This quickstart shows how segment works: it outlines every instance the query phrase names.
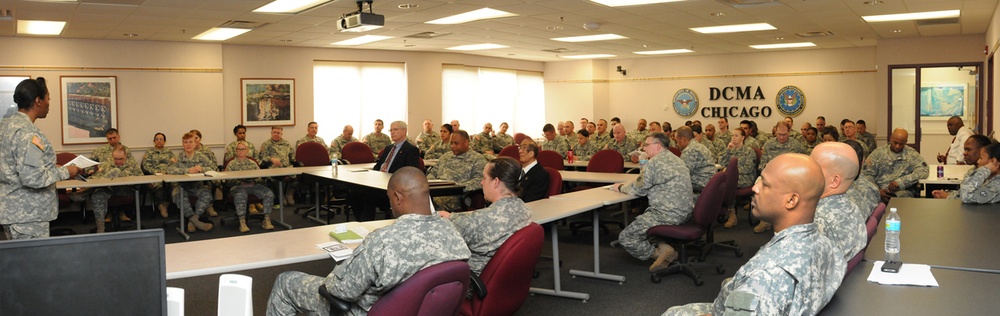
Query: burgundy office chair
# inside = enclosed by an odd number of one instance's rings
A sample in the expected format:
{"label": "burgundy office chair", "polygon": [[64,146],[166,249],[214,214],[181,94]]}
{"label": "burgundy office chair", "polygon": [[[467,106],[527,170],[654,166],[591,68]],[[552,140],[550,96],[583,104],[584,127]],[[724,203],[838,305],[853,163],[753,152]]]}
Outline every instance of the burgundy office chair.
{"label": "burgundy office chair", "polygon": [[720,172],[715,174],[708,183],[698,199],[694,208],[691,220],[679,225],[660,225],[650,228],[647,232],[648,236],[662,238],[673,245],[678,245],[677,250],[679,254],[677,261],[666,269],[651,273],[651,281],[658,284],[663,276],[676,273],[684,273],[693,279],[696,286],[701,286],[704,282],[701,276],[694,268],[699,267],[715,267],[717,274],[726,273],[721,264],[712,264],[704,262],[694,262],[688,257],[687,246],[697,246],[703,237],[712,233],[712,226],[722,209],[725,191],[725,174]]}
{"label": "burgundy office chair", "polygon": [[540,150],[536,158],[539,164],[540,164],[544,167],[552,168],[558,170],[565,170],[565,167],[563,158],[558,152],[550,150]]}
{"label": "burgundy office chair", "polygon": [[[392,288],[375,303],[367,313],[371,316],[422,316],[457,315],[469,287],[470,271],[468,264],[463,261],[448,261],[425,268],[419,271],[406,280]],[[331,305],[330,315],[343,315],[351,308],[351,304],[336,297],[329,293],[324,284],[319,287],[318,291]]]}
{"label": "burgundy office chair", "polygon": [[306,142],[299,145],[296,149],[295,155],[298,166],[325,166],[331,163],[328,152],[324,145],[316,142]]}
{"label": "burgundy office chair", "polygon": [[[738,159],[734,157],[730,159],[724,174],[724,178],[725,182],[724,186],[725,190],[723,203],[718,217],[718,222],[721,223],[725,221],[728,210],[734,207],[738,181],[738,170],[737,165]],[[716,242],[714,239],[714,229],[706,235],[706,241],[707,245],[705,251],[702,252],[700,260],[704,261],[707,255],[716,248],[720,248],[733,250],[736,257],[743,257],[742,249],[735,243],[735,240],[729,240]]]}
{"label": "burgundy office chair", "polygon": [[350,142],[352,143],[345,144],[341,150],[341,158],[351,164],[371,163],[375,162],[375,158],[372,154],[372,150],[367,144],[360,142]]}
{"label": "burgundy office chair", "polygon": [[557,195],[562,193],[563,185],[561,174],[555,169],[547,167],[544,167],[544,169],[549,175],[549,184],[546,196],[546,198],[553,195]]}
{"label": "burgundy office chair", "polygon": [[481,316],[492,315],[513,315],[521,306],[528,295],[534,269],[540,254],[544,241],[544,233],[542,227],[536,223],[531,223],[513,234],[500,246],[478,277],[473,279],[473,285],[474,293],[471,299],[464,300],[460,314]]}
{"label": "burgundy office chair", "polygon": [[[624,159],[620,153],[614,150],[606,149],[597,152],[587,164],[586,172],[619,173],[624,173]],[[570,228],[573,235],[576,235],[580,228],[589,227],[593,225],[593,221],[576,221],[570,223]],[[572,188],[571,191],[578,191],[606,185],[602,183],[585,183]],[[615,221],[600,221],[600,229],[603,234],[608,234],[609,230],[604,224],[613,223],[618,225],[620,229],[624,229],[624,223]]]}
{"label": "burgundy office chair", "polygon": [[875,218],[875,222],[877,223],[881,221],[881,219],[885,213],[887,207],[885,203],[880,202],[873,211],[870,216]]}
{"label": "burgundy office chair", "polygon": [[519,160],[519,157],[518,146],[514,145],[504,147],[499,153],[498,156],[502,156],[514,158],[515,160]]}
{"label": "burgundy office chair", "polygon": [[[877,231],[879,226],[879,219],[873,215],[866,220],[866,227],[867,239],[866,246],[861,250],[853,257],[848,261],[844,277],[844,281],[854,269],[862,260],[866,251],[867,247],[870,246],[870,242]],[[879,203],[882,207],[884,212],[884,204]]]}
{"label": "burgundy office chair", "polygon": [[517,133],[513,135],[514,141],[514,143],[518,145],[522,143],[525,139],[530,139],[530,137],[525,134],[521,133]]}
{"label": "burgundy office chair", "polygon": [[669,151],[674,154],[678,157],[680,157],[682,154],[681,150],[679,148],[673,147],[668,147]]}

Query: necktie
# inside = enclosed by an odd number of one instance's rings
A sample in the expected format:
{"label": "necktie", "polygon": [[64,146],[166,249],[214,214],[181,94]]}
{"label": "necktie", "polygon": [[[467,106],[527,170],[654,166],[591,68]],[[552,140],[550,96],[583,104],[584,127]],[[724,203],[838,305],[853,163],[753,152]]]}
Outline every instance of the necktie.
{"label": "necktie", "polygon": [[[950,154],[951,145],[950,147],[949,145],[949,149],[946,151],[945,156],[946,157],[945,160],[944,164],[947,164],[947,158]],[[955,142],[954,141],[957,139],[957,135],[955,138],[954,136],[950,144]]]}
{"label": "necktie", "polygon": [[392,161],[393,160],[396,149],[397,146],[393,145],[391,150],[385,161],[384,161],[380,171],[383,172],[387,172],[388,168]]}

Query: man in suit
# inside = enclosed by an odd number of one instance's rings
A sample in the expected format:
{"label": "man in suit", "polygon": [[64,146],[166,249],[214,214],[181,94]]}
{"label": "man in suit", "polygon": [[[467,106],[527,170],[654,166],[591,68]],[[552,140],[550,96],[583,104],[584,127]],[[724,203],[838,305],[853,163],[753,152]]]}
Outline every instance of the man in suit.
{"label": "man in suit", "polygon": [[536,157],[539,151],[538,145],[530,139],[524,139],[519,147],[519,159],[524,172],[524,178],[522,182],[522,186],[521,198],[525,203],[545,198],[548,190],[549,182],[549,175],[542,165],[538,164]]}
{"label": "man in suit", "polygon": [[373,170],[392,173],[404,166],[410,166],[419,168],[419,149],[407,141],[407,124],[402,121],[395,121],[390,124],[390,137],[393,143],[383,149],[377,159]]}

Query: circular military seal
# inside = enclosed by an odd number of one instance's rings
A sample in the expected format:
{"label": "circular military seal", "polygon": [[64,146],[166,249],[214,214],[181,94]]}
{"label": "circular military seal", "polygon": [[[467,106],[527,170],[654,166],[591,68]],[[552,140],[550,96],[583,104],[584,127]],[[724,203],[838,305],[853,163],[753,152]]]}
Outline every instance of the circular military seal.
{"label": "circular military seal", "polygon": [[785,86],[779,90],[775,100],[776,106],[779,112],[786,116],[796,116],[804,110],[806,103],[806,98],[803,92],[798,88],[794,86]]}
{"label": "circular military seal", "polygon": [[694,91],[686,88],[677,91],[674,96],[672,102],[673,108],[677,114],[684,117],[688,117],[693,115],[699,107],[699,101],[697,96]]}

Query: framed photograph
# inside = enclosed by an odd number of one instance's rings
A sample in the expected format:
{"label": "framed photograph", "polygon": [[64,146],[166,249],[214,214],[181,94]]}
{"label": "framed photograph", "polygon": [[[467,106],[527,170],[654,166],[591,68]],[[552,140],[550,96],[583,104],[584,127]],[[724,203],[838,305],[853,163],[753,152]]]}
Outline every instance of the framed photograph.
{"label": "framed photograph", "polygon": [[13,98],[14,91],[17,85],[22,81],[26,79],[30,79],[30,76],[0,76],[0,109],[0,115],[5,118],[14,114],[17,110],[17,105],[14,103]]}
{"label": "framed photograph", "polygon": [[117,78],[113,76],[96,76],[92,77],[74,76],[60,76],[62,103],[61,109],[62,119],[62,144],[89,144],[106,143],[105,132],[111,128],[117,128]]}
{"label": "framed photograph", "polygon": [[968,83],[928,83],[920,87],[920,116],[924,118],[937,118],[945,120],[953,116],[965,117],[968,111],[967,107],[970,99],[968,87]]}
{"label": "framed photograph", "polygon": [[241,82],[242,92],[242,124],[247,126],[295,125],[295,92],[294,79],[270,79],[242,78]]}

